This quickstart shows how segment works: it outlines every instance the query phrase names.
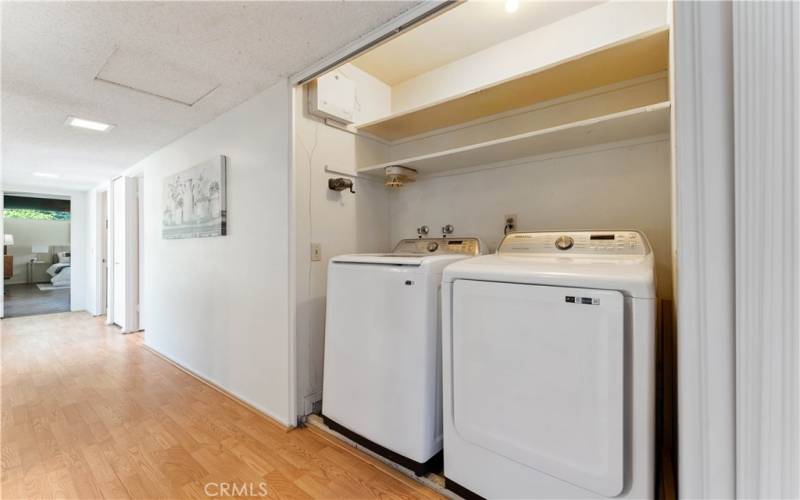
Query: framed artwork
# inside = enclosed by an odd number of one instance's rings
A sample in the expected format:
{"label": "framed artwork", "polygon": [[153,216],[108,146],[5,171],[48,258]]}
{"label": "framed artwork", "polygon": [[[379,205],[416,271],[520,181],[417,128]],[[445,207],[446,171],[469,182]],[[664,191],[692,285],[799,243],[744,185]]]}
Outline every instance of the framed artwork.
{"label": "framed artwork", "polygon": [[200,238],[226,235],[226,175],[227,159],[224,155],[218,157],[164,178],[162,197],[163,210],[162,214],[162,238],[167,239]]}

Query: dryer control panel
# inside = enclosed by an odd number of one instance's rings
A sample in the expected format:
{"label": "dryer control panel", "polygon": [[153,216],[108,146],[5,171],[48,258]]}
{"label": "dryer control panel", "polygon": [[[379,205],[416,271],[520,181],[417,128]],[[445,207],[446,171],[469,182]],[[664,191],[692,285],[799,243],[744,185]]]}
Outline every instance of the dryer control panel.
{"label": "dryer control panel", "polygon": [[512,255],[534,254],[539,255],[585,255],[590,256],[607,255],[618,256],[622,255],[633,256],[643,256],[650,253],[650,247],[644,235],[637,231],[567,231],[563,232],[539,232],[513,233],[506,236],[499,246],[498,253]]}
{"label": "dryer control panel", "polygon": [[416,255],[464,254],[476,256],[482,254],[480,240],[476,238],[419,238],[417,239],[405,239],[400,241],[395,247],[392,254]]}

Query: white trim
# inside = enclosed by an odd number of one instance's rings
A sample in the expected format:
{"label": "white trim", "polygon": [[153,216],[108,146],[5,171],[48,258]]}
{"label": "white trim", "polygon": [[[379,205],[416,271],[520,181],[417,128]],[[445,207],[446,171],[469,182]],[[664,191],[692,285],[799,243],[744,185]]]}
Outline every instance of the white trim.
{"label": "white trim", "polygon": [[188,364],[163,352],[147,342],[145,338],[143,346],[147,351],[173,365],[177,368],[239,403],[273,420],[277,423],[290,429],[296,426],[296,422],[290,422],[283,416],[225,387],[225,386],[203,372],[194,368]]}
{"label": "white trim", "polygon": [[735,497],[734,366],[734,336],[733,115],[731,30],[731,4],[724,2],[674,2],[674,39],[675,201],[675,241],[678,359],[679,498],[731,498]]}
{"label": "white trim", "polygon": [[302,84],[334,68],[347,62],[365,51],[393,38],[409,28],[432,16],[437,15],[458,4],[454,0],[438,1],[428,1],[421,2],[382,25],[297,73],[289,77],[289,83],[293,86]]}
{"label": "white trim", "polygon": [[288,293],[288,401],[288,417],[291,421],[290,427],[296,426],[298,418],[299,379],[298,368],[297,327],[296,310],[297,306],[296,287],[297,278],[296,265],[296,250],[297,218],[295,205],[296,201],[296,181],[294,161],[295,139],[295,115],[296,109],[295,86],[289,84],[288,95],[290,100],[288,121],[289,133],[288,176],[287,188],[288,192]]}
{"label": "white trim", "polygon": [[107,280],[106,287],[106,325],[114,325],[114,274],[113,270],[114,254],[113,234],[114,230],[114,209],[113,211],[114,196],[112,180],[105,183],[107,192],[106,213],[106,217],[108,221],[108,228],[106,233],[107,241],[107,269],[106,276]]}
{"label": "white trim", "polygon": [[[95,287],[94,304],[90,304],[91,312],[96,317],[107,313],[104,307],[108,299],[108,295],[103,285],[104,271],[107,273],[108,254],[107,237],[106,238],[106,262],[103,262],[104,258],[103,253],[103,241],[105,234],[105,226],[108,216],[108,210],[103,211],[103,199],[108,204],[108,191],[103,187],[89,194],[94,196],[95,212],[94,221],[90,221],[94,224],[94,241],[90,243],[94,249],[93,260],[90,265],[94,266],[95,272],[95,278],[93,286]],[[105,281],[107,284],[107,275]]]}
{"label": "white trim", "polygon": [[796,2],[735,2],[733,6],[736,162],[735,172],[736,216],[736,387],[737,497],[742,498],[800,498],[800,311],[800,159],[800,4]]}

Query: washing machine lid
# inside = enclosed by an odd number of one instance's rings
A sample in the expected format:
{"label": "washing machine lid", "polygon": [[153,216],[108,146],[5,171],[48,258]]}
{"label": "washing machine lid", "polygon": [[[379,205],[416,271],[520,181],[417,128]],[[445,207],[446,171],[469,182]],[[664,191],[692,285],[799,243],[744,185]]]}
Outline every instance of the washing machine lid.
{"label": "washing machine lid", "polygon": [[419,238],[401,240],[390,253],[351,254],[336,256],[331,259],[331,263],[385,264],[383,265],[420,266],[426,263],[440,263],[444,264],[469,257],[483,254],[483,246],[478,238]]}
{"label": "washing machine lid", "polygon": [[463,279],[591,288],[621,291],[626,296],[640,298],[656,298],[656,287],[653,252],[645,236],[637,231],[565,231],[561,232],[542,232],[514,233],[506,236],[500,245],[496,254],[484,256],[453,264],[445,269],[443,279],[446,283]]}

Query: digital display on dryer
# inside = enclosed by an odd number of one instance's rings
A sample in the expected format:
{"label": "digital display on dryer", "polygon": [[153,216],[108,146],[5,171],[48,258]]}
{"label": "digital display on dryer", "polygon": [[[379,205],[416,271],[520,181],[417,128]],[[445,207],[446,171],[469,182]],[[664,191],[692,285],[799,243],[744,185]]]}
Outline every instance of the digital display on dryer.
{"label": "digital display on dryer", "polygon": [[593,234],[591,235],[590,236],[590,240],[614,240],[616,235],[612,234]]}

